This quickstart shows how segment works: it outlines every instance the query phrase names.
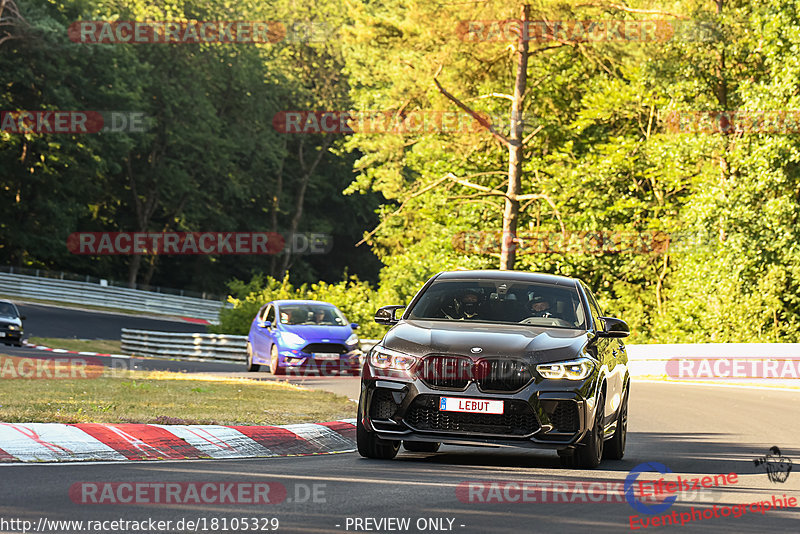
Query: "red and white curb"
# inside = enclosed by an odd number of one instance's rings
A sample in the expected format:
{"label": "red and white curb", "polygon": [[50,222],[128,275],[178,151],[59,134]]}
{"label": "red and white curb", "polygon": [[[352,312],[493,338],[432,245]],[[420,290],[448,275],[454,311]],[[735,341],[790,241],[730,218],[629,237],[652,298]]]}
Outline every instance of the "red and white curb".
{"label": "red and white curb", "polygon": [[18,462],[130,461],[149,460],[227,459],[311,455],[350,452],[355,451],[355,418],[325,423],[272,426],[172,425],[116,424],[0,423],[0,463]]}
{"label": "red and white curb", "polygon": [[24,339],[22,344],[28,347],[37,349],[38,350],[51,352],[61,354],[75,354],[85,356],[95,356],[112,357],[130,359],[131,355],[102,353],[82,351],[75,351],[64,349],[56,349],[31,343]]}

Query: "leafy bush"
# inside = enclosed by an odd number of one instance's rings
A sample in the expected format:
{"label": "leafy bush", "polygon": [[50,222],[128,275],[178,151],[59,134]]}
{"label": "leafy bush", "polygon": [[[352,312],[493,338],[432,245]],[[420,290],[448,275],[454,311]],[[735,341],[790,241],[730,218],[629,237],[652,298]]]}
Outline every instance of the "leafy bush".
{"label": "leafy bush", "polygon": [[282,281],[271,277],[261,278],[255,277],[248,283],[236,280],[228,284],[232,295],[227,299],[233,304],[233,308],[222,309],[220,313],[220,325],[209,328],[212,332],[245,335],[249,332],[250,324],[261,306],[270,301],[278,299],[302,299],[319,300],[333,304],[341,310],[350,322],[355,322],[360,325],[359,336],[368,339],[377,339],[383,336],[387,328],[373,321],[374,313],[380,305],[377,298],[377,291],[371,287],[369,283],[360,281],[354,276],[334,284],[322,282],[294,287],[286,276]]}

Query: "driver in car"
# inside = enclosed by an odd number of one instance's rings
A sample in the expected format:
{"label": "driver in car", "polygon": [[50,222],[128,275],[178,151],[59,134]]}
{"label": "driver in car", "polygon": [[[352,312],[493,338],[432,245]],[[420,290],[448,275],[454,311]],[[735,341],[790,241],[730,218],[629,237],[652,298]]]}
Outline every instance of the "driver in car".
{"label": "driver in car", "polygon": [[322,308],[317,308],[314,313],[314,320],[315,324],[322,324],[325,320],[325,310],[321,309]]}
{"label": "driver in car", "polygon": [[455,297],[450,305],[443,307],[442,311],[446,318],[453,320],[462,320],[475,319],[477,316],[479,297],[476,291],[467,290],[459,297]]}
{"label": "driver in car", "polygon": [[528,302],[528,307],[533,317],[543,317],[545,318],[552,317],[552,307],[550,301],[542,296],[536,296]]}

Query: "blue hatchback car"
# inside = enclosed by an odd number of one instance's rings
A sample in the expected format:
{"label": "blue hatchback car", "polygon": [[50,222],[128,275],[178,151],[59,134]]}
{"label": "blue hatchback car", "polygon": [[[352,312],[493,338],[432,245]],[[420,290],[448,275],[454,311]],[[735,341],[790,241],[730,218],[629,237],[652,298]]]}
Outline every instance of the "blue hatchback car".
{"label": "blue hatchback car", "polygon": [[277,300],[268,303],[261,308],[251,324],[247,342],[247,371],[257,372],[262,364],[269,365],[272,374],[283,375],[288,372],[315,369],[321,372],[332,371],[359,373],[361,367],[363,354],[360,349],[358,336],[353,331],[359,327],[357,323],[348,323],[343,313],[335,306],[327,302],[308,300]]}

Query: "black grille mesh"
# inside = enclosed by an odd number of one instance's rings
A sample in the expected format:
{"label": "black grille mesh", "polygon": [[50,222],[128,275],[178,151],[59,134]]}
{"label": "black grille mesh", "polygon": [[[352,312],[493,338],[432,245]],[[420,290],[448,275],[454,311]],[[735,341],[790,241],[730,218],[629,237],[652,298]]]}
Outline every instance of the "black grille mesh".
{"label": "black grille mesh", "polygon": [[391,391],[384,389],[376,389],[372,396],[372,399],[370,407],[370,417],[376,419],[389,419],[395,415],[397,408],[397,404],[395,404]]}
{"label": "black grille mesh", "polygon": [[410,406],[405,418],[406,424],[415,429],[421,431],[492,434],[514,437],[529,435],[539,429],[539,424],[530,405],[526,401],[516,400],[504,400],[504,414],[478,414],[455,412],[443,412],[438,409],[439,396],[429,395],[419,395]]}
{"label": "black grille mesh", "polygon": [[426,357],[422,360],[421,365],[417,373],[421,380],[427,385],[432,388],[438,388],[455,389],[464,390],[472,377],[472,360],[466,357],[460,356],[435,355]]}
{"label": "black grille mesh", "polygon": [[480,389],[486,391],[515,391],[520,389],[528,383],[532,377],[527,365],[523,362],[517,360],[501,359],[494,359],[492,360],[483,360],[476,364],[475,371],[476,378]]}
{"label": "black grille mesh", "polygon": [[347,352],[346,348],[343,344],[325,343],[312,343],[305,346],[302,351],[306,353],[313,353],[317,352],[324,353],[337,353],[342,354]]}
{"label": "black grille mesh", "polygon": [[492,359],[483,359],[475,363],[469,357],[454,355],[431,355],[423,358],[416,374],[426,385],[434,389],[464,390],[470,381],[474,379],[482,391],[516,391],[522,388],[533,378],[526,363],[518,360],[498,358]]}
{"label": "black grille mesh", "polygon": [[579,423],[578,405],[572,401],[558,401],[554,413],[550,416],[551,421],[554,426],[556,431],[565,433],[570,432],[577,432]]}

